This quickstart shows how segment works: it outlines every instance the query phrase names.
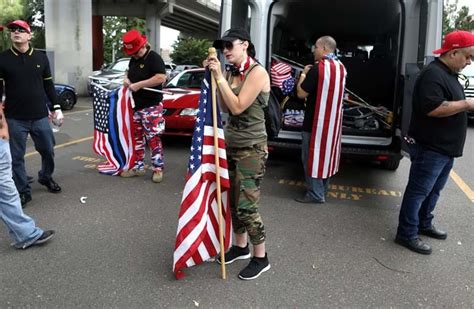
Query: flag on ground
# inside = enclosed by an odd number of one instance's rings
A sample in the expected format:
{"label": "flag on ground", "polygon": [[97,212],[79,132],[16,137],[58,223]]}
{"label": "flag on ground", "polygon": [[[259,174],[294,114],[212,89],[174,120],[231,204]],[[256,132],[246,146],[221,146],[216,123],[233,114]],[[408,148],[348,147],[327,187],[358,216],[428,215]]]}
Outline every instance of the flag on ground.
{"label": "flag on ground", "polygon": [[346,78],[347,73],[342,63],[336,59],[324,59],[312,68],[318,70],[317,88],[314,114],[312,131],[310,141],[307,171],[308,175],[314,178],[328,178],[336,174],[339,168],[341,149],[342,115],[342,104]]}
{"label": "flag on ground", "polygon": [[98,165],[98,169],[100,173],[112,175],[119,175],[123,170],[127,170],[133,167],[135,163],[133,129],[133,118],[132,99],[131,93],[125,86],[114,90],[108,90],[94,84],[93,89],[94,138],[93,149],[98,155],[105,157],[107,161]]}
{"label": "flag on ground", "polygon": [[[205,77],[201,85],[201,93],[199,101],[199,110],[197,115],[190,153],[187,177],[180,208],[174,256],[173,271],[178,279],[183,277],[182,269],[188,267],[199,264],[220,253],[219,232],[219,223],[217,199],[216,170],[212,110],[210,72],[206,69]],[[231,243],[231,218],[228,192],[230,185],[228,171],[224,137],[219,109],[216,104],[217,109],[218,135],[219,170],[222,195],[222,207],[224,239],[224,249],[228,249]]]}

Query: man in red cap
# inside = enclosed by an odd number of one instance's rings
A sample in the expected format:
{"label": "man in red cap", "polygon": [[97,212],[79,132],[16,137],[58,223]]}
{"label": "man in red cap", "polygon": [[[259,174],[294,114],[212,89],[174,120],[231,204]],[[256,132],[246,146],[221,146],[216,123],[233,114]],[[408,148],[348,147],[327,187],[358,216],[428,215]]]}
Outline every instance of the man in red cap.
{"label": "man in red cap", "polygon": [[166,80],[166,70],[165,65],[160,55],[150,49],[150,45],[147,42],[147,38],[134,28],[123,35],[123,49],[126,54],[132,57],[129,63],[129,67],[124,79],[124,85],[130,89],[133,93],[134,105],[134,116],[133,114],[135,133],[134,131],[136,162],[134,168],[121,173],[121,177],[127,177],[141,176],[145,174],[144,164],[145,146],[145,141],[148,145],[151,152],[151,158],[153,169],[152,181],[158,183],[162,181],[164,164],[163,159],[163,150],[160,136],[164,130],[164,124],[162,99],[163,97],[161,93],[143,89],[144,88],[153,88],[158,90],[162,90],[162,85]]}
{"label": "man in red cap", "polygon": [[20,20],[15,20],[7,25],[10,32],[12,47],[0,54],[0,98],[3,94],[3,81],[6,89],[6,99],[3,105],[10,133],[10,144],[13,167],[13,177],[23,205],[31,201],[31,188],[28,182],[25,167],[24,157],[26,149],[26,141],[29,133],[34,142],[36,150],[40,153],[42,165],[38,175],[38,182],[46,187],[50,192],[57,193],[61,191],[61,187],[53,180],[52,176],[54,169],[54,149],[55,141],[48,117],[49,113],[48,108],[44,101],[45,92],[53,105],[52,118],[58,125],[62,124],[63,117],[55,90],[48,60],[44,53],[36,50],[29,45],[31,37],[31,29],[27,22]]}
{"label": "man in red cap", "polygon": [[474,59],[474,35],[465,31],[455,31],[446,35],[441,48],[432,52],[441,55],[421,71],[416,81],[412,98],[413,108],[410,126],[406,140],[409,146],[411,165],[408,183],[404,194],[399,217],[399,223],[395,242],[415,252],[423,254],[431,254],[432,248],[419,238],[419,234],[438,239],[447,239],[447,233],[438,229],[432,224],[433,212],[442,190],[446,183],[455,158],[462,156],[467,130],[467,111],[474,110],[474,99],[466,99],[463,88],[458,80],[458,73]]}

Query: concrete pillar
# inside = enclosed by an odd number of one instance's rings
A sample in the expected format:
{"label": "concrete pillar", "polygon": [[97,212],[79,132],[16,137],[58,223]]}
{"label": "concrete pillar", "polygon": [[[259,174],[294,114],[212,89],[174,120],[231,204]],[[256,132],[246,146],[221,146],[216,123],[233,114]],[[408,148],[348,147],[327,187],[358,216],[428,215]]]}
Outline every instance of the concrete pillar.
{"label": "concrete pillar", "polygon": [[160,54],[160,47],[161,49],[160,39],[161,31],[160,33],[161,23],[161,19],[158,15],[158,13],[155,6],[150,5],[146,12],[146,33],[147,37],[152,49],[156,52]]}
{"label": "concrete pillar", "polygon": [[93,15],[92,18],[92,35],[93,57],[93,70],[99,70],[102,66],[104,62],[104,50],[103,27],[103,16]]}
{"label": "concrete pillar", "polygon": [[54,77],[56,82],[69,84],[74,86],[79,94],[87,94],[86,86],[87,78],[90,74],[92,70],[92,0],[44,0],[45,18],[46,49],[54,51]]}

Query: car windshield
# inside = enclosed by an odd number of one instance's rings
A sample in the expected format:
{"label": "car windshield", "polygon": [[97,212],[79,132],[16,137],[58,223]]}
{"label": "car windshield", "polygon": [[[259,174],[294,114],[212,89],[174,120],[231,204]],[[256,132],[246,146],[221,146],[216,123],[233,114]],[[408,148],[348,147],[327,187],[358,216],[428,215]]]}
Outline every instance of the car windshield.
{"label": "car windshield", "polygon": [[201,87],[201,83],[204,77],[204,71],[185,71],[177,75],[172,79],[169,81],[165,88],[199,88]]}
{"label": "car windshield", "polygon": [[124,61],[119,61],[115,63],[114,63],[108,68],[115,71],[124,72],[128,69],[129,61],[130,60],[122,60]]}

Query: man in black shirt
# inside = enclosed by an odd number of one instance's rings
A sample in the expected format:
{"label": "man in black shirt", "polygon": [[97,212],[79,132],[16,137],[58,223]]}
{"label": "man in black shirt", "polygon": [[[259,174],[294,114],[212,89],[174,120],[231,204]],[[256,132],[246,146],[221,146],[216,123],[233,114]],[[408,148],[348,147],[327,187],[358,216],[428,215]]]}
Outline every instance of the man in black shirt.
{"label": "man in black shirt", "polygon": [[52,119],[58,125],[62,124],[63,116],[58,104],[48,60],[44,53],[35,50],[28,45],[31,38],[31,29],[25,21],[17,20],[8,24],[12,47],[0,54],[0,98],[3,94],[3,83],[5,84],[6,94],[4,109],[10,132],[10,144],[13,168],[13,177],[23,205],[31,201],[31,188],[28,182],[25,167],[24,157],[26,149],[27,136],[30,134],[37,150],[42,158],[42,164],[38,180],[41,184],[46,186],[50,192],[57,193],[61,191],[61,187],[52,179],[54,168],[54,138],[48,117],[49,112],[44,100],[45,91],[53,105]]}
{"label": "man in black shirt", "polygon": [[121,173],[121,177],[127,177],[140,176],[145,174],[144,164],[145,146],[145,141],[148,145],[151,152],[151,158],[153,169],[152,181],[158,183],[162,181],[163,175],[163,150],[160,136],[164,130],[164,124],[162,98],[162,93],[149,90],[142,88],[153,88],[157,90],[162,90],[162,85],[166,80],[166,72],[165,65],[162,59],[156,52],[152,51],[147,43],[147,38],[138,31],[134,29],[124,34],[123,39],[125,53],[132,57],[129,64],[129,68],[124,80],[124,85],[133,92],[132,96],[134,101],[134,130],[136,162],[134,168]]}
{"label": "man in black shirt", "polygon": [[465,31],[455,31],[446,35],[445,39],[441,48],[432,52],[442,55],[421,71],[416,81],[413,96],[413,112],[407,139],[410,149],[411,166],[409,180],[404,195],[400,212],[398,229],[395,242],[417,253],[428,254],[432,252],[431,247],[419,238],[419,234],[438,239],[447,239],[447,233],[436,228],[432,225],[433,212],[441,192],[447,182],[455,157],[461,157],[466,137],[467,123],[467,110],[474,110],[474,99],[466,99],[462,86],[458,80],[458,74],[465,66],[470,64],[474,56],[474,35]]}
{"label": "man in black shirt", "polygon": [[302,130],[302,140],[301,151],[307,190],[304,196],[294,199],[300,203],[325,203],[330,178],[338,172],[341,149],[342,103],[346,74],[346,70],[335,54],[337,45],[335,39],[330,36],[322,36],[315,42],[313,51],[315,64],[305,66],[297,84],[297,96],[301,99],[306,99],[306,107]]}

